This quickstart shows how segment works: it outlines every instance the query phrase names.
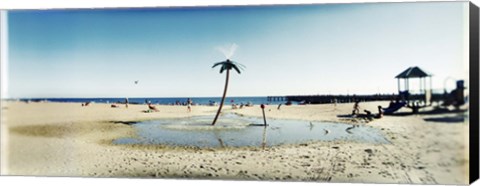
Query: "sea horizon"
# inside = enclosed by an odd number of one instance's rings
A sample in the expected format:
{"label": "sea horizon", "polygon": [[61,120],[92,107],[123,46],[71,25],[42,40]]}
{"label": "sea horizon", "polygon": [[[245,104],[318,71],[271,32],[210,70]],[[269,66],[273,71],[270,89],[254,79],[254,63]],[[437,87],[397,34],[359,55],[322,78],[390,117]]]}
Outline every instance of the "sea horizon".
{"label": "sea horizon", "polygon": [[[2,98],[2,101],[11,101],[34,102],[56,102],[79,103],[84,103],[88,102],[97,103],[124,103],[127,98],[129,104],[148,104],[146,103],[165,105],[185,105],[188,99],[191,99],[194,105],[207,105],[218,104],[221,100],[221,96],[213,96],[211,97],[44,97],[22,98]],[[384,94],[378,93],[376,94],[315,94],[293,95],[281,95],[259,96],[227,96],[224,103],[229,104],[252,104],[256,105],[261,104],[272,104],[287,103],[289,100],[295,103],[305,102],[313,101],[311,102],[320,101],[316,98],[322,97],[320,103],[332,103],[336,98],[338,102],[350,102],[355,98],[365,101],[380,100],[390,100],[399,94]]]}
{"label": "sea horizon", "polygon": [[[84,98],[80,97],[73,97],[69,98],[65,97],[56,98],[52,97],[39,98],[2,98],[2,100],[9,101],[37,102],[53,102],[76,103],[92,102],[95,103],[125,103],[125,99],[128,99],[129,104],[148,104],[146,103],[169,105],[181,105],[187,102],[188,98],[192,100],[194,104],[203,105],[207,105],[211,103],[218,103],[221,101],[221,97],[96,97],[88,97]],[[234,96],[225,98],[225,103],[245,104],[249,103],[254,104],[265,104],[275,102],[287,102],[285,101],[268,101],[267,98],[269,96]]]}

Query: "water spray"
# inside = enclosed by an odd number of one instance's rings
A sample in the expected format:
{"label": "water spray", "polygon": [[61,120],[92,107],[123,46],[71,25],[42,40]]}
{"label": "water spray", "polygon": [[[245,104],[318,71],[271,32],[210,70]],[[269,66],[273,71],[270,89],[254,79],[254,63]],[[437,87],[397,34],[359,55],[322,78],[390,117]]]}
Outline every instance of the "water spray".
{"label": "water spray", "polygon": [[238,47],[238,45],[234,43],[230,45],[231,46],[226,45],[218,47],[215,48],[222,53],[225,57],[226,59],[230,59],[234,54],[236,50]]}

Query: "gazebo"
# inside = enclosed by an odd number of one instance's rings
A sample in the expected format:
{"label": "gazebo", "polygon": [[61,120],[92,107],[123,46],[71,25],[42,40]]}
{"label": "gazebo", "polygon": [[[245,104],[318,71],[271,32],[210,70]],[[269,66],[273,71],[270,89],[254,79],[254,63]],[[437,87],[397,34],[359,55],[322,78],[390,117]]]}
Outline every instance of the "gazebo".
{"label": "gazebo", "polygon": [[[398,79],[398,89],[400,97],[408,103],[412,101],[418,101],[426,103],[424,104],[430,103],[430,100],[432,92],[432,82],[431,77],[432,75],[427,73],[419,67],[415,66],[416,67],[410,67],[399,74],[394,78]],[[419,78],[419,85],[418,94],[413,93],[409,83],[412,78]],[[427,77],[429,80],[429,87],[427,90]],[[401,85],[402,85],[401,81],[403,81],[403,90]]]}

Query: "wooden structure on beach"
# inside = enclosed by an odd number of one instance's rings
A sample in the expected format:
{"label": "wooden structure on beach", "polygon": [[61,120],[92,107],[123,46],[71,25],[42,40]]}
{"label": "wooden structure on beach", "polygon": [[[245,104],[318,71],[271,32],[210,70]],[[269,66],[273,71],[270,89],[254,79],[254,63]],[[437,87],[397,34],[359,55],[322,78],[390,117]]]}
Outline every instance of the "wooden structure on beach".
{"label": "wooden structure on beach", "polygon": [[[401,100],[407,102],[408,105],[419,104],[421,103],[423,107],[424,106],[431,105],[432,93],[432,81],[431,79],[432,75],[427,73],[423,70],[416,66],[414,67],[410,67],[405,70],[399,74],[395,77],[398,82],[398,89],[399,95]],[[415,90],[410,87],[410,81],[413,81],[413,79],[419,79],[419,89]],[[413,91],[417,91],[417,95],[413,94]],[[427,85],[427,78],[430,81]],[[402,86],[402,80],[404,85]]]}
{"label": "wooden structure on beach", "polygon": [[346,103],[355,102],[356,100],[364,102],[365,101],[389,101],[395,98],[398,95],[392,94],[376,94],[374,95],[298,95],[276,96],[268,96],[266,101],[273,102],[295,102],[309,104],[318,104],[339,103]]}

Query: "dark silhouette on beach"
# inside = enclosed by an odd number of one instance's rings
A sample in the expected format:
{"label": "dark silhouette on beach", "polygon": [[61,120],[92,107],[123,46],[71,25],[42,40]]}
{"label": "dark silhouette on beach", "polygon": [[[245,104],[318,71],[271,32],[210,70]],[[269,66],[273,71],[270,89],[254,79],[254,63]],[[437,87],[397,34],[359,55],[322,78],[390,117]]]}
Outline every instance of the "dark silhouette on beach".
{"label": "dark silhouette on beach", "polygon": [[159,111],[155,106],[149,103],[148,106],[149,110],[157,112]]}

